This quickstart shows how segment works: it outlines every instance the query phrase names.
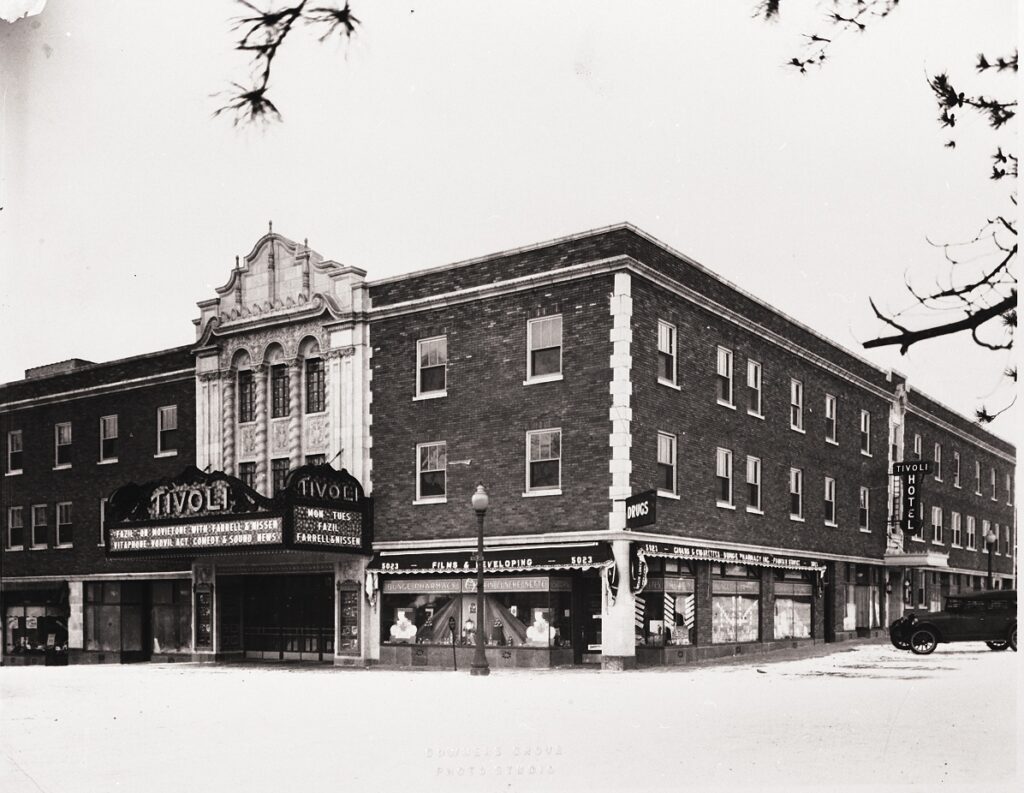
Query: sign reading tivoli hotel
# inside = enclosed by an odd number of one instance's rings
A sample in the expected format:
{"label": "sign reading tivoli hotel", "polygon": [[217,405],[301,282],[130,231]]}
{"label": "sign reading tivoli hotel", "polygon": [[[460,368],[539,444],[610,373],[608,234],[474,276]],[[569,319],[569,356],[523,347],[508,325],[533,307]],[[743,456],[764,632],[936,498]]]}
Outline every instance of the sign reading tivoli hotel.
{"label": "sign reading tivoli hotel", "polygon": [[370,552],[372,515],[371,500],[365,497],[359,483],[344,471],[337,471],[327,465],[303,466],[291,473],[282,492],[272,499],[264,497],[238,479],[221,472],[204,473],[191,465],[174,479],[121,487],[111,496],[107,509],[107,553],[111,556],[126,554],[168,554],[187,555],[263,549]]}

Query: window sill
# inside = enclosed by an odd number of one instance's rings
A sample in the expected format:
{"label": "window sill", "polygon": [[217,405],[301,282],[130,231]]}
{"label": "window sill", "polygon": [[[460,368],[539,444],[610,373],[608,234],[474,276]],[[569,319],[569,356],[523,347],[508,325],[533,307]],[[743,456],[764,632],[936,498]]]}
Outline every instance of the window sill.
{"label": "window sill", "polygon": [[164,451],[154,454],[155,459],[159,458],[163,458],[176,457],[179,451],[175,450],[167,450],[169,451]]}
{"label": "window sill", "polygon": [[960,490],[958,489],[962,489],[961,485],[955,482],[954,483],[954,488]]}
{"label": "window sill", "polygon": [[426,392],[424,393],[415,395],[412,399],[412,401],[423,401],[447,397],[447,390],[443,390],[441,391]]}
{"label": "window sill", "polygon": [[764,414],[757,412],[752,411],[748,409],[747,415],[763,421],[765,420]]}
{"label": "window sill", "polygon": [[762,509],[747,506],[745,511],[750,514],[761,515],[765,514]]}
{"label": "window sill", "polygon": [[859,527],[859,532],[862,533],[871,533],[871,532],[870,528]]}
{"label": "window sill", "polygon": [[74,547],[72,543],[65,543],[59,544],[54,546],[55,549],[71,549]]}
{"label": "window sill", "polygon": [[415,505],[444,504],[448,502],[446,497],[435,497],[433,498],[428,498],[416,499],[411,503]]}
{"label": "window sill", "polygon": [[67,463],[65,464],[61,464],[53,466],[52,470],[55,471],[71,469],[73,464]]}
{"label": "window sill", "polygon": [[861,455],[870,458],[874,457],[873,456],[870,452],[864,451],[863,448],[860,452]]}
{"label": "window sill", "polygon": [[791,514],[790,513],[789,519],[794,522],[805,523],[805,518]]}
{"label": "window sill", "polygon": [[113,458],[98,460],[97,465],[104,465],[115,464],[118,462],[118,458]]}
{"label": "window sill", "polygon": [[673,382],[664,379],[659,377],[658,380],[659,384],[667,387],[677,391],[681,391],[681,386]]}
{"label": "window sill", "polygon": [[790,427],[791,430],[797,432],[801,434],[806,434],[806,430],[800,427],[795,426],[791,424]]}
{"label": "window sill", "polygon": [[4,474],[8,477],[20,475],[23,473],[23,469],[19,469],[17,470],[9,471]]}
{"label": "window sill", "polygon": [[736,506],[733,504],[725,502],[716,502],[716,507],[721,509],[734,510],[736,509]]}
{"label": "window sill", "polygon": [[551,374],[533,377],[530,377],[523,381],[524,386],[543,383],[562,381],[563,377],[562,373],[555,374]]}
{"label": "window sill", "polygon": [[19,552],[24,550],[24,546],[18,545],[20,546],[13,546],[4,548],[5,552]]}
{"label": "window sill", "polygon": [[937,546],[942,546],[945,544],[944,543],[940,541],[933,540],[932,539],[931,544]]}
{"label": "window sill", "polygon": [[823,525],[829,528],[838,528],[838,524],[836,522],[832,521],[828,521],[826,520]]}
{"label": "window sill", "polygon": [[951,548],[956,549],[963,549],[963,546],[955,543],[951,543]]}
{"label": "window sill", "polygon": [[49,546],[43,545],[34,545],[29,548],[30,551],[36,551],[47,550]]}
{"label": "window sill", "polygon": [[675,500],[680,500],[680,495],[659,489],[657,492],[657,497],[670,499]]}
{"label": "window sill", "polygon": [[718,405],[732,410],[736,410],[737,409],[735,404],[731,402],[727,402],[720,399],[717,399],[716,401]]}
{"label": "window sill", "polygon": [[916,535],[911,537],[911,541],[920,543],[924,543],[924,539]]}
{"label": "window sill", "polygon": [[522,497],[534,497],[557,496],[562,495],[562,490],[560,489],[538,490],[523,492]]}
{"label": "window sill", "polygon": [[839,447],[838,441],[835,439],[826,437],[825,440],[827,444]]}
{"label": "window sill", "polygon": [[[321,410],[315,411],[307,411],[302,414],[305,416],[311,416],[326,415],[328,411],[326,408]],[[254,422],[248,422],[251,423],[256,423]]]}
{"label": "window sill", "polygon": [[934,477],[933,481],[935,482],[942,483],[944,480],[942,478],[938,477]]}

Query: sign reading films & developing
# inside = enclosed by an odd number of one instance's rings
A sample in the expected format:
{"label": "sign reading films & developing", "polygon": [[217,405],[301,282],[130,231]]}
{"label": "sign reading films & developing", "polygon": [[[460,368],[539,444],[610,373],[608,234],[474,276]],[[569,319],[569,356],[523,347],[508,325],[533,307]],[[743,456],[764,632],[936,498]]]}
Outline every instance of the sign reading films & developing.
{"label": "sign reading films & developing", "polygon": [[290,474],[283,491],[274,499],[266,498],[235,478],[221,472],[205,473],[191,466],[175,478],[139,486],[131,484],[118,489],[109,500],[105,519],[107,555],[165,553],[188,555],[207,551],[230,552],[249,548],[308,549],[364,552],[369,549],[372,508],[357,480],[344,471],[337,471],[327,465],[303,466]]}

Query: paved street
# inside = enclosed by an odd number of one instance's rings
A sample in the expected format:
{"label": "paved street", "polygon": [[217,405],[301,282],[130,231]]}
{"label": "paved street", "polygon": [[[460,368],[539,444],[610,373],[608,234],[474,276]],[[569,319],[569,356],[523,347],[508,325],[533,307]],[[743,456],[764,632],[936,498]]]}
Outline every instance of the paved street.
{"label": "paved street", "polygon": [[591,671],[502,672],[475,679],[465,673],[178,665],[3,668],[0,672],[0,791],[97,792],[356,790],[368,791],[613,790],[718,790],[792,788],[883,790],[1017,789],[1017,653],[991,653],[982,645],[943,645],[930,657],[917,657],[882,644],[862,644],[827,655],[620,674]]}

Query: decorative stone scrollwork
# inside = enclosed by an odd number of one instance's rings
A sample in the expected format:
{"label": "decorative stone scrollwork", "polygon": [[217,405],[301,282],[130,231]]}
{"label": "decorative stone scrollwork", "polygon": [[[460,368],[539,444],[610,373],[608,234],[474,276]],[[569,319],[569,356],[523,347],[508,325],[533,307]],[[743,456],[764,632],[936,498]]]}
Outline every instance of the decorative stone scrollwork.
{"label": "decorative stone scrollwork", "polygon": [[289,437],[288,432],[289,426],[289,418],[280,418],[271,420],[270,445],[271,457],[277,457],[288,452],[289,448]]}
{"label": "decorative stone scrollwork", "polygon": [[255,426],[250,424],[239,427],[239,456],[241,461],[251,461],[255,459],[256,453],[256,439]]}
{"label": "decorative stone scrollwork", "polygon": [[327,415],[323,414],[315,414],[305,416],[304,427],[304,445],[307,453],[319,453],[326,452],[329,444]]}
{"label": "decorative stone scrollwork", "polygon": [[302,434],[302,426],[301,421],[302,413],[301,392],[302,370],[301,361],[294,360],[289,363],[289,410],[288,433],[288,452],[291,468],[297,468],[301,462]]}
{"label": "decorative stone scrollwork", "polygon": [[252,332],[229,337],[220,351],[220,360],[223,368],[228,368],[239,350],[244,350],[248,352],[254,366],[264,364],[263,356],[266,349],[275,342],[281,345],[284,359],[294,359],[298,357],[300,343],[305,337],[316,338],[321,350],[327,349],[329,342],[328,335],[318,323],[306,322],[297,324],[257,330]]}
{"label": "decorative stone scrollwork", "polygon": [[253,367],[255,386],[255,439],[257,490],[263,493],[267,492],[267,459],[268,444],[267,421],[267,367],[263,365],[258,365]]}
{"label": "decorative stone scrollwork", "polygon": [[230,475],[234,475],[235,457],[235,383],[233,373],[229,371],[223,375],[222,384],[222,450],[223,470]]}
{"label": "decorative stone scrollwork", "polygon": [[355,346],[347,346],[328,350],[323,353],[323,357],[329,360],[334,360],[352,356],[355,352]]}

